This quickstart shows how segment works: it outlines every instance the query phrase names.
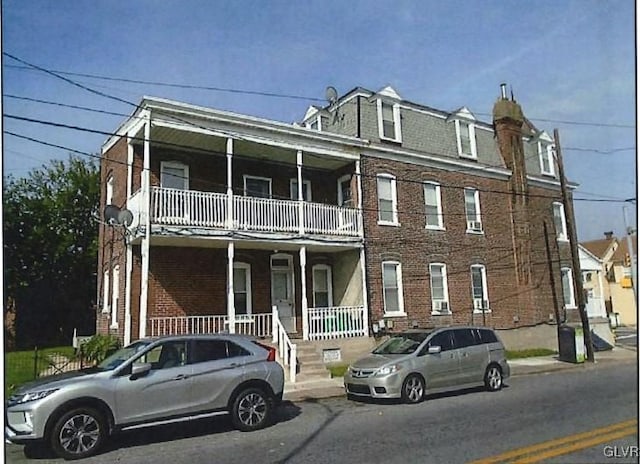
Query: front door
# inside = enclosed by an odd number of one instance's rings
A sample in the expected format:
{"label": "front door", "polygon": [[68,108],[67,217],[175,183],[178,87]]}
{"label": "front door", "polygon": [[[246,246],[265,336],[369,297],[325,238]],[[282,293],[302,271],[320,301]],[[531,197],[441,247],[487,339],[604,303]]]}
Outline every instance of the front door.
{"label": "front door", "polygon": [[294,309],[293,275],[292,262],[292,257],[289,255],[273,255],[271,261],[272,304],[277,307],[280,320],[287,332],[296,332],[296,321]]}

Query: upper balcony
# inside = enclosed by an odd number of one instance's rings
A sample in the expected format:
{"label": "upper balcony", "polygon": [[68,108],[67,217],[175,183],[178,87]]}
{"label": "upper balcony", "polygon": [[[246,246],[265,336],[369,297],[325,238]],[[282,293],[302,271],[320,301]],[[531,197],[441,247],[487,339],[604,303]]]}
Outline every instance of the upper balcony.
{"label": "upper balcony", "polygon": [[[150,198],[150,224],[194,228],[249,232],[280,233],[309,236],[362,237],[362,225],[361,211],[356,208],[303,201],[261,198],[210,192],[186,190],[158,187],[151,187]],[[143,192],[139,190],[131,197],[128,208],[135,214],[133,227],[145,225],[147,216]]]}

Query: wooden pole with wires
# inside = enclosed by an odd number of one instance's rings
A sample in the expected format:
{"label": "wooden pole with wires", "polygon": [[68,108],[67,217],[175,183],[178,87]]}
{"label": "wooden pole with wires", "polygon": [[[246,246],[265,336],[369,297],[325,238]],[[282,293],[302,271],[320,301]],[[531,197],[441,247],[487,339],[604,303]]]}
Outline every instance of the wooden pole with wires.
{"label": "wooden pole with wires", "polygon": [[562,196],[562,201],[564,209],[570,247],[571,251],[574,287],[576,292],[579,315],[581,320],[586,348],[586,359],[590,362],[594,362],[594,353],[592,340],[588,317],[585,309],[586,305],[581,273],[574,213],[573,206],[569,199],[567,184],[564,170],[558,129],[554,129],[554,138],[556,158],[558,166]]}

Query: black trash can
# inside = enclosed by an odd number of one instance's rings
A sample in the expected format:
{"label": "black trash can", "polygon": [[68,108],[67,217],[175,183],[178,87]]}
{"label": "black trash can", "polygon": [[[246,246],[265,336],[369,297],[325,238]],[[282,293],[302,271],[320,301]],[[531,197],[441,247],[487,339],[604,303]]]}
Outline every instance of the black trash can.
{"label": "black trash can", "polygon": [[566,324],[559,327],[559,359],[562,361],[574,363],[583,363],[585,360],[585,351],[584,336],[582,327],[581,327]]}

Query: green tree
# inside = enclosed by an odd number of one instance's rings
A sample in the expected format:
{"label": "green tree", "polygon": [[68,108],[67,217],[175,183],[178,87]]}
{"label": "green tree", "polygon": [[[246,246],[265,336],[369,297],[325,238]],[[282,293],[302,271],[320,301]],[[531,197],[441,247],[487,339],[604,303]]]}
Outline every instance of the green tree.
{"label": "green tree", "polygon": [[98,224],[98,213],[100,189],[99,170],[93,161],[71,156],[67,161],[55,160],[39,169],[32,170],[25,178],[4,178],[3,207],[5,312],[10,305],[15,311],[15,343],[17,347],[41,346],[69,342],[75,327],[85,332],[95,328],[95,309]]}

